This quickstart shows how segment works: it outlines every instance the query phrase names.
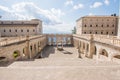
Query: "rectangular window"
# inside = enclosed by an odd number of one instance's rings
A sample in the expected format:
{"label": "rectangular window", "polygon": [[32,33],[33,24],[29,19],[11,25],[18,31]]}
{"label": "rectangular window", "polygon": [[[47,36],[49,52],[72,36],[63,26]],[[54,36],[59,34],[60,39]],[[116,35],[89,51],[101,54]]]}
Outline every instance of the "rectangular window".
{"label": "rectangular window", "polygon": [[4,31],[5,32],[6,32],[5,28]]}
{"label": "rectangular window", "polygon": [[29,30],[26,31],[29,32]]}
{"label": "rectangular window", "polygon": [[23,32],[23,30],[20,31]]}
{"label": "rectangular window", "polygon": [[8,31],[11,32],[11,29]]}

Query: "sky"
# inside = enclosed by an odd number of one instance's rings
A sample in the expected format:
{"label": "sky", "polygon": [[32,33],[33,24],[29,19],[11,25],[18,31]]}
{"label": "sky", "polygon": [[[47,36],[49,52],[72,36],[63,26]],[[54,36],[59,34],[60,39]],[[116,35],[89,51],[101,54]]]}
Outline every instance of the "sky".
{"label": "sky", "polygon": [[73,28],[76,26],[76,20],[81,17],[85,16],[98,15],[110,15],[116,13],[118,16],[119,12],[119,0],[0,0],[0,16],[3,16],[0,19],[1,20],[25,20],[38,19],[42,20],[43,24],[43,32],[46,33],[71,33]]}

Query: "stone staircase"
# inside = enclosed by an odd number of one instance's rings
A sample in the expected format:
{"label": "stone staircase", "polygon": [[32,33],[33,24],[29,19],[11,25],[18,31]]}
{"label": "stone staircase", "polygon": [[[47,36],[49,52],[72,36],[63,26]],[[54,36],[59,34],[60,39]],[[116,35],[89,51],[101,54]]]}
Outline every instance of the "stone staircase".
{"label": "stone staircase", "polygon": [[58,52],[56,48],[52,47],[48,47],[44,52],[43,50],[43,57],[45,58],[36,59],[29,61],[16,61],[7,67],[4,67],[0,68],[0,75],[1,79],[0,80],[10,80],[8,79],[15,80],[120,80],[120,65],[116,63],[105,61],[98,61],[98,62],[94,59],[90,59],[83,57],[82,59],[78,57],[77,49],[70,47],[72,48],[64,48],[64,52],[59,51]]}
{"label": "stone staircase", "polygon": [[[48,47],[50,48],[46,48],[48,49],[43,51],[43,57],[45,58],[36,59],[32,61],[17,61],[10,65],[9,67],[52,67],[50,66],[55,67],[86,67],[84,66],[89,67],[87,66],[92,67],[90,66],[95,67],[99,67],[97,66],[102,67],[107,67],[112,65],[115,66],[120,64],[118,64],[113,62],[107,61],[97,61],[94,59],[89,59],[85,57],[82,55],[82,58],[78,58],[78,56],[77,49],[73,48],[64,48],[64,51],[59,51],[55,48],[54,47],[52,48]],[[53,50],[54,48],[54,52]]]}

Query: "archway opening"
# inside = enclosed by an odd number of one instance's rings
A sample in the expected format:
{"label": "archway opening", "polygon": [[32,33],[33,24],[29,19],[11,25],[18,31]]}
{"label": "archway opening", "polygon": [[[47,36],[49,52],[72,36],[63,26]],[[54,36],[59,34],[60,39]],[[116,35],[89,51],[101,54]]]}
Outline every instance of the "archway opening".
{"label": "archway opening", "polygon": [[120,55],[115,55],[114,58],[120,59]]}
{"label": "archway opening", "polygon": [[97,49],[95,45],[94,48],[94,53],[92,54],[96,55],[97,53]]}
{"label": "archway opening", "polygon": [[104,49],[102,49],[100,53],[102,55],[108,57],[108,52]]}
{"label": "archway opening", "polygon": [[20,56],[20,51],[14,51],[13,53],[13,57],[16,58]]}
{"label": "archway opening", "polygon": [[3,60],[7,58],[2,56],[1,55],[0,60]]}

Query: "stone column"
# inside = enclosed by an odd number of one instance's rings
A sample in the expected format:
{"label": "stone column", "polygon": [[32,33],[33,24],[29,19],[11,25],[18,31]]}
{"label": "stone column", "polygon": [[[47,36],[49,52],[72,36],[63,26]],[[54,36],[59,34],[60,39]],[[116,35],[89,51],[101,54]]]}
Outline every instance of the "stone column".
{"label": "stone column", "polygon": [[29,50],[29,45],[30,47],[29,42],[29,36],[26,36],[26,50],[27,56],[30,60],[31,58],[31,54]]}
{"label": "stone column", "polygon": [[113,54],[116,52],[111,51],[107,52],[109,53],[108,56],[108,61],[113,61]]}
{"label": "stone column", "polygon": [[99,49],[98,51],[97,49],[96,60],[99,60],[100,56],[100,54]]}
{"label": "stone column", "polygon": [[83,58],[81,56],[81,52],[80,48],[82,47],[80,47],[81,45],[79,41],[78,52],[78,58]]}
{"label": "stone column", "polygon": [[88,55],[87,54],[87,43],[85,43],[85,51],[84,56]]}
{"label": "stone column", "polygon": [[80,50],[83,54],[83,42],[81,42],[81,45]]}
{"label": "stone column", "polygon": [[89,52],[88,56],[89,58],[93,58],[93,38],[94,40],[93,35],[90,35],[91,38],[89,44]]}

